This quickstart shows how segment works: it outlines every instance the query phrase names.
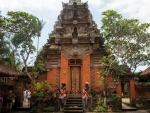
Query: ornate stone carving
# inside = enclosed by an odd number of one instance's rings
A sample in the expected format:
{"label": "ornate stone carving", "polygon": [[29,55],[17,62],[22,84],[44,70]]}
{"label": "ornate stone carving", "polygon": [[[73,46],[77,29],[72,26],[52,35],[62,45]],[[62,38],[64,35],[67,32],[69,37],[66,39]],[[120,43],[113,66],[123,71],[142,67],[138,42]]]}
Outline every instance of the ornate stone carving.
{"label": "ornate stone carving", "polygon": [[73,59],[75,57],[82,58],[85,54],[89,52],[89,47],[86,47],[74,46],[73,45],[68,47],[67,46],[63,47],[62,52],[63,50],[66,56],[67,57],[71,59]]}
{"label": "ornate stone carving", "polygon": [[[64,52],[68,58],[72,58],[77,57],[81,58],[86,54],[89,52],[89,47],[93,46],[92,47],[93,51],[100,50],[99,48],[102,47],[102,40],[99,29],[97,29],[97,26],[93,20],[90,11],[89,11],[87,3],[81,3],[81,0],[70,0],[69,3],[63,3],[63,9],[58,17],[58,19],[55,24],[54,27],[54,29],[50,35],[50,39],[48,41],[46,46],[44,46],[43,50],[40,55],[44,59],[45,63],[47,63],[47,67],[53,65],[58,66],[57,62],[58,63],[60,59],[60,55],[61,51],[65,51]],[[49,59],[49,62],[46,61]],[[45,57],[46,55],[47,57],[46,59]],[[53,55],[53,59],[52,57]]]}
{"label": "ornate stone carving", "polygon": [[77,20],[73,20],[73,24],[76,25],[78,24],[78,21]]}
{"label": "ornate stone carving", "polygon": [[78,32],[76,27],[75,27],[73,32],[72,35],[72,42],[75,46],[78,42]]}

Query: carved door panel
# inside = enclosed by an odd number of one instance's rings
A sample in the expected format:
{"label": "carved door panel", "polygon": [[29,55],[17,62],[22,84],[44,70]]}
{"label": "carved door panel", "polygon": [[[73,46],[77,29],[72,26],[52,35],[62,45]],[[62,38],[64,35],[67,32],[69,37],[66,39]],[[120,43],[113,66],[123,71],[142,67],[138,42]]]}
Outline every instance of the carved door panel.
{"label": "carved door panel", "polygon": [[77,92],[81,90],[81,71],[80,66],[75,66],[71,67],[71,89],[73,92]]}

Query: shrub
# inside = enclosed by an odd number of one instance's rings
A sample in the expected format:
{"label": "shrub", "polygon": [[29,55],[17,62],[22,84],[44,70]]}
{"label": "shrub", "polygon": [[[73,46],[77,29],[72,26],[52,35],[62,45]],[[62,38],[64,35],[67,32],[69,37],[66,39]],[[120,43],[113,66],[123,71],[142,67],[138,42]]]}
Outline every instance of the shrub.
{"label": "shrub", "polygon": [[105,98],[100,96],[98,96],[95,109],[93,110],[96,112],[107,112],[108,111],[108,107],[104,104]]}
{"label": "shrub", "polygon": [[33,105],[32,107],[33,111],[37,112],[37,113],[42,111],[43,109],[44,108],[45,108],[51,105],[51,106],[54,105],[55,100],[54,93],[52,90],[51,86],[45,81],[41,81],[43,82],[38,82],[33,85],[34,91],[33,95],[32,96],[32,103],[33,101],[32,105]]}
{"label": "shrub", "polygon": [[112,103],[111,107],[112,105],[112,111],[120,111],[122,106],[121,97],[116,94],[113,94],[111,95],[112,101],[111,105]]}

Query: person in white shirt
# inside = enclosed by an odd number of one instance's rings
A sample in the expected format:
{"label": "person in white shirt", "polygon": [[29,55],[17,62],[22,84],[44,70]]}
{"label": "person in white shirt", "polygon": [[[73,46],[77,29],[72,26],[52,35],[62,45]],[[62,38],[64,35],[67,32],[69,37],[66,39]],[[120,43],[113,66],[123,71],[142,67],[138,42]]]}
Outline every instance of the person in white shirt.
{"label": "person in white shirt", "polygon": [[24,98],[23,103],[23,107],[30,108],[30,104],[31,94],[30,90],[26,90],[23,92]]}

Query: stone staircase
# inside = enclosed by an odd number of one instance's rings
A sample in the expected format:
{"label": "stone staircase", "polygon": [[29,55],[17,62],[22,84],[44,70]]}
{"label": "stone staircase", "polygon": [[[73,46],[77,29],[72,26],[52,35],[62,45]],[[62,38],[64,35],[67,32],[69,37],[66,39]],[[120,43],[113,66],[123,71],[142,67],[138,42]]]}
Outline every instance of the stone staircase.
{"label": "stone staircase", "polygon": [[69,95],[67,98],[66,104],[64,108],[64,113],[83,113],[83,109],[82,98],[80,95]]}

